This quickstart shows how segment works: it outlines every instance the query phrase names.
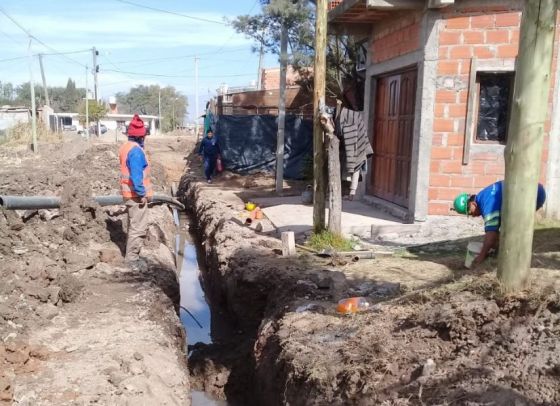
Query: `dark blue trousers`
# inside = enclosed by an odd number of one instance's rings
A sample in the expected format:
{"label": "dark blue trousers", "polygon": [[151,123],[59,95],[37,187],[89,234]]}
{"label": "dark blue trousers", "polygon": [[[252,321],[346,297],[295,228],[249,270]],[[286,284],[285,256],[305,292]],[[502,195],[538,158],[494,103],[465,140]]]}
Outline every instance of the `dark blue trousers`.
{"label": "dark blue trousers", "polygon": [[204,156],[204,173],[207,180],[211,179],[214,173],[216,165],[217,157],[218,156]]}

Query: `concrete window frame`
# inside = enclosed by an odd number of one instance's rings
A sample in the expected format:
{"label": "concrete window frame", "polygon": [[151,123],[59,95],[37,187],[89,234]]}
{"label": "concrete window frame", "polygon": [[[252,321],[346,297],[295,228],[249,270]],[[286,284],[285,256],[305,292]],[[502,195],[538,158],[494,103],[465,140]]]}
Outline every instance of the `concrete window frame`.
{"label": "concrete window frame", "polygon": [[462,165],[469,165],[471,153],[486,153],[503,154],[505,150],[505,144],[497,143],[479,143],[475,142],[475,133],[478,122],[476,115],[478,111],[478,96],[479,98],[477,79],[479,73],[515,73],[516,59],[490,60],[479,60],[476,58],[472,58],[470,71],[469,82],[467,106],[467,113],[465,127]]}

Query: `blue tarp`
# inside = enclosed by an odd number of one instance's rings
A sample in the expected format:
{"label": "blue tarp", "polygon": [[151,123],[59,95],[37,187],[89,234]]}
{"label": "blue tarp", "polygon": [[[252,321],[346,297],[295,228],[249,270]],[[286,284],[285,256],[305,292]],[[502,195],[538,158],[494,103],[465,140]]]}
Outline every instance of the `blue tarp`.
{"label": "blue tarp", "polygon": [[[276,159],[277,116],[267,115],[233,116],[227,115],[216,116],[215,132],[218,136],[222,152],[222,158],[226,169],[243,174],[247,174],[262,171],[274,171]],[[285,125],[284,178],[289,179],[302,179],[304,175],[304,169],[306,158],[312,157],[313,145],[313,124],[312,120],[293,115],[287,115]]]}

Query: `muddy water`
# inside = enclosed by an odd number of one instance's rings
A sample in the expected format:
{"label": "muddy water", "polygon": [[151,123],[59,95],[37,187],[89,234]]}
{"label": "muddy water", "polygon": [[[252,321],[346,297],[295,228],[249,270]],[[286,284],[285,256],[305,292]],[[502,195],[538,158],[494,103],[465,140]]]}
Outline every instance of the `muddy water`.
{"label": "muddy water", "polygon": [[[179,273],[180,289],[180,319],[187,332],[188,344],[193,345],[197,343],[212,344],[212,313],[203,289],[201,275],[196,246],[188,231],[188,219],[185,215],[174,212],[174,216],[178,231],[176,238],[176,261]],[[227,402],[214,399],[205,392],[197,391],[191,391],[192,406],[228,406]]]}

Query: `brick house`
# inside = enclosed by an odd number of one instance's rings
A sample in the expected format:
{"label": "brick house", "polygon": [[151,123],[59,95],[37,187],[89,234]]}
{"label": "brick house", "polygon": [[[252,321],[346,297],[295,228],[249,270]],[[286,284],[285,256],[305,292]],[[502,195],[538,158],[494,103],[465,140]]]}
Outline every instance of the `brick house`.
{"label": "brick house", "polygon": [[[474,193],[504,176],[504,152],[519,40],[522,0],[345,0],[331,2],[329,14],[329,32],[350,35],[367,42],[368,56],[364,72],[366,83],[364,96],[368,130],[375,153],[369,168],[368,178],[362,191],[364,198],[408,219],[424,220],[429,214],[449,214],[453,198],[461,191]],[[557,55],[558,33],[557,28],[548,118],[545,129],[545,145],[542,160],[541,177],[548,191],[547,215],[560,218],[560,111]]]}

